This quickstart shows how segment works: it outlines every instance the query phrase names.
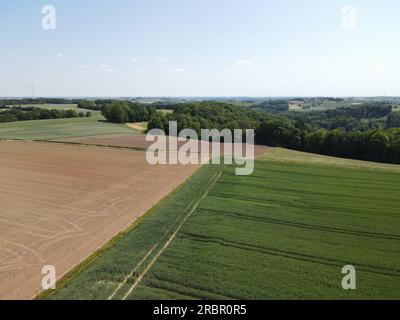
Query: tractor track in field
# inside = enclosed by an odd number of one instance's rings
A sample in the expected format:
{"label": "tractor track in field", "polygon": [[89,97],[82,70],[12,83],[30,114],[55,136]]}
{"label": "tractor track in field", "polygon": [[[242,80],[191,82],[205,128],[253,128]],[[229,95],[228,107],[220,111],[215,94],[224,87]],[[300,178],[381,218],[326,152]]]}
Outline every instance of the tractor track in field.
{"label": "tractor track in field", "polygon": [[[216,193],[214,194],[210,194],[210,197],[217,198],[225,200],[237,200],[250,203],[257,204],[263,206],[270,204],[277,205],[283,205],[287,207],[299,208],[304,209],[310,210],[310,203],[303,200],[297,200],[296,202],[290,201],[285,201],[280,199],[264,198],[259,197],[239,196],[234,196],[230,194],[226,193]],[[327,205],[313,204],[311,209],[316,210],[323,210],[325,211],[342,213],[344,209],[342,208],[333,207],[332,205]],[[354,208],[346,208],[346,214],[356,214],[362,216],[367,216],[372,214],[368,213],[363,210],[359,210]],[[389,213],[381,213],[382,216],[398,219],[400,218],[396,211]]]}
{"label": "tractor track in field", "polygon": [[[325,265],[338,267],[346,265],[346,261],[337,260],[327,257],[322,257],[284,250],[280,250],[276,248],[272,248],[236,241],[231,241],[216,237],[210,237],[186,232],[180,236],[182,237],[194,241],[206,243],[214,243],[223,246],[235,248],[269,255],[278,256],[286,258]],[[386,276],[400,277],[400,269],[385,267],[380,268],[376,266],[362,263],[355,263],[360,270]]]}
{"label": "tractor track in field", "polygon": [[[122,288],[128,281],[139,269],[151,255],[161,243],[164,238],[171,232],[171,230],[176,223],[181,219],[181,216],[178,216],[167,230],[162,236],[156,243],[146,254],[140,261],[124,279],[117,287],[108,298],[107,300],[113,300]],[[184,212],[185,212],[191,207],[195,200],[194,200],[185,208]]]}
{"label": "tractor track in field", "polygon": [[[137,276],[136,280],[133,284],[124,295],[121,300],[126,300],[138,286],[141,282],[149,270],[154,266],[158,259],[173,241],[180,230],[184,224],[197,209],[200,204],[208,194],[209,192],[224,172],[225,166],[223,166],[222,169],[213,176],[209,185],[200,198],[196,202],[192,201],[189,205],[184,211],[185,212],[192,207],[188,214],[184,217],[171,236],[153,258],[144,270]],[[135,273],[145,262],[154,252],[166,235],[170,233],[172,226],[158,242],[154,245],[140,262],[133,269],[124,279],[124,281],[118,285],[116,289],[108,298],[109,301],[114,298],[122,288]],[[175,223],[182,216],[180,216],[174,221],[173,226]]]}
{"label": "tractor track in field", "polygon": [[342,228],[332,227],[295,222],[284,220],[263,217],[243,214],[231,211],[223,211],[219,210],[209,209],[200,208],[199,210],[205,212],[212,212],[229,216],[239,219],[254,221],[262,222],[272,224],[276,224],[294,227],[312,230],[352,235],[357,236],[391,240],[400,240],[400,235],[377,233],[365,231],[357,230],[351,230]]}

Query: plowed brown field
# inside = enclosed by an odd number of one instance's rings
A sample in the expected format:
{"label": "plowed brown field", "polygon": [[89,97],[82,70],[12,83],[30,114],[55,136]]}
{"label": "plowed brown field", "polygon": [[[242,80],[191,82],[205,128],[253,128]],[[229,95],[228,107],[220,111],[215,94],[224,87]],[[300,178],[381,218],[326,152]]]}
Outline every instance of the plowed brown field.
{"label": "plowed brown field", "polygon": [[[114,146],[128,148],[133,148],[146,149],[154,142],[146,142],[146,135],[120,134],[110,134],[106,135],[101,135],[81,137],[67,138],[57,140],[59,141],[75,143],[93,145]],[[267,147],[258,145],[255,145],[254,148],[255,157],[259,157],[268,151]],[[181,139],[177,141],[178,151],[181,146],[187,142],[186,140],[181,140]],[[220,147],[221,154],[223,154],[224,148],[224,144],[215,143]],[[245,148],[245,144],[242,147],[242,153],[246,155]],[[167,148],[169,149],[168,142],[169,144],[169,139],[175,139],[168,137],[167,142]],[[199,142],[199,152],[201,151],[200,142]],[[176,148],[172,147],[171,150],[176,151]],[[209,147],[211,151],[211,144],[209,144]]]}
{"label": "plowed brown field", "polygon": [[151,166],[146,163],[145,152],[70,145],[65,144],[0,141],[0,299],[31,299],[41,290],[42,272],[43,265],[55,265],[58,279],[94,252],[187,179],[199,167],[178,165],[158,166]]}

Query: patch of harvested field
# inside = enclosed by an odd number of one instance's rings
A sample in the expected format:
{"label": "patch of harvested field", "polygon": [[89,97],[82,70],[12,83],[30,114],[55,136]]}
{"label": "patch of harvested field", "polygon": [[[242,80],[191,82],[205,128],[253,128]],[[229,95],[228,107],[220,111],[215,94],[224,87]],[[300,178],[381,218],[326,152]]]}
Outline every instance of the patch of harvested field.
{"label": "patch of harvested field", "polygon": [[148,127],[148,123],[146,122],[138,122],[134,123],[127,123],[127,126],[131,128],[140,132],[146,132],[146,131]]}
{"label": "patch of harvested field", "polygon": [[[145,135],[121,134],[110,134],[106,135],[101,135],[81,137],[68,138],[56,140],[62,142],[68,142],[84,144],[93,145],[99,145],[120,147],[131,148],[136,148],[147,149],[154,142],[148,142]],[[255,145],[255,156],[259,157],[267,152],[268,148],[264,146]],[[188,141],[180,139],[177,143],[178,149]],[[225,144],[219,144],[221,152],[222,153]],[[172,146],[171,150],[176,150],[176,148]],[[243,155],[245,148],[243,145]],[[200,143],[198,140],[200,151]]]}
{"label": "patch of harvested field", "polygon": [[0,299],[31,299],[41,290],[42,270],[43,265],[55,265],[58,279],[98,249],[183,182],[196,170],[199,166],[151,166],[147,164],[144,152],[49,143],[6,141],[0,141],[0,231]]}

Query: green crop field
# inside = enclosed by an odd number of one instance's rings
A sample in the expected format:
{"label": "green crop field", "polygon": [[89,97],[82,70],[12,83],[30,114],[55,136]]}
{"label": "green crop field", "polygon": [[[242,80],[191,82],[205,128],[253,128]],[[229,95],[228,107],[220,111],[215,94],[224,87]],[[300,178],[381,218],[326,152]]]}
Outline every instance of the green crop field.
{"label": "green crop field", "polygon": [[58,139],[63,138],[105,134],[139,133],[125,125],[105,122],[103,116],[96,116],[85,118],[77,118],[57,119],[43,120],[23,121],[0,124],[0,139],[45,140]]}
{"label": "green crop field", "polygon": [[[41,298],[56,299],[237,299],[400,299],[400,196],[400,173],[391,170],[364,168],[351,168],[311,163],[291,163],[273,160],[256,161],[256,170],[252,176],[235,176],[233,166],[204,166],[191,180],[151,211],[129,230],[119,236],[100,252],[96,253],[88,262],[75,270],[60,283],[56,291],[42,294]],[[357,290],[342,290],[342,267],[351,264],[357,270]]]}

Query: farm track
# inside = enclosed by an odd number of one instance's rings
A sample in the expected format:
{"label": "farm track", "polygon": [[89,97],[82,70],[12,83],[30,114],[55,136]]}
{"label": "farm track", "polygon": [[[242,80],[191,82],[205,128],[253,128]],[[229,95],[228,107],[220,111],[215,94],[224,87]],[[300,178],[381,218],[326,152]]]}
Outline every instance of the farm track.
{"label": "farm track", "polygon": [[[312,203],[312,206],[310,205],[311,201],[307,202],[303,200],[299,200],[295,202],[278,200],[279,199],[271,199],[251,197],[237,196],[228,195],[221,193],[216,193],[214,194],[210,194],[211,197],[222,199],[220,200],[229,199],[233,199],[251,203],[259,205],[264,205],[269,203],[274,204],[278,204],[282,206],[289,207],[304,209],[310,210],[310,208],[317,210],[321,210],[342,213],[344,209],[331,206],[324,206]],[[352,208],[350,209],[346,209],[347,214],[353,213],[358,214],[361,216],[373,215],[372,213],[366,212],[363,210],[359,210]],[[380,215],[385,216],[396,219],[400,219],[399,214],[392,212],[394,213],[380,213]]]}
{"label": "farm track", "polygon": [[221,292],[216,292],[210,289],[206,290],[198,286],[188,286],[181,283],[178,280],[173,282],[168,279],[162,277],[158,275],[152,275],[152,277],[145,280],[147,285],[152,287],[177,293],[185,296],[192,299],[217,300],[227,300],[240,299],[240,296],[235,296],[224,294],[219,293]]}
{"label": "farm track", "polygon": [[[320,192],[308,190],[299,190],[295,188],[283,188],[268,186],[268,191],[285,192],[289,192],[296,196],[296,194],[303,195],[307,195],[319,197],[321,196],[334,198],[337,197],[348,199],[356,199],[363,200],[367,198],[371,200],[385,200],[385,198],[379,197],[374,197],[369,195],[367,196],[359,196],[351,195],[343,193],[333,193],[318,191]],[[261,184],[251,183],[235,182],[236,186],[241,186],[247,188],[254,188],[261,187]],[[219,184],[229,186],[231,182],[225,181],[219,181]],[[400,204],[400,199],[389,198],[391,201],[396,202]]]}
{"label": "farm track", "polygon": [[[122,282],[118,284],[117,288],[111,293],[107,299],[108,300],[113,300],[117,295],[124,285],[126,285],[129,279],[132,278],[139,269],[153,253],[156,249],[161,243],[164,238],[170,233],[173,228],[179,221],[182,217],[180,216],[179,215],[164,234],[151,249],[151,250],[147,252],[137,265],[135,265],[130,273],[126,276]],[[195,200],[194,199],[184,211],[185,214]]]}
{"label": "farm track", "polygon": [[194,203],[189,213],[185,216],[172,235],[160,250],[150,262],[149,264],[143,272],[139,274],[136,280],[133,285],[129,288],[128,292],[124,295],[122,299],[126,300],[133,291],[140,283],[149,270],[152,268],[164,251],[165,251],[175,238],[180,230],[184,224],[198,207],[203,199],[208,195],[208,193],[212,188],[221,176],[224,171],[225,167],[224,165],[221,170],[215,174],[215,175],[212,179],[210,184],[199,199]]}

